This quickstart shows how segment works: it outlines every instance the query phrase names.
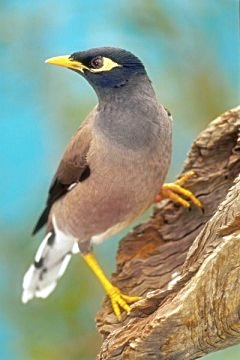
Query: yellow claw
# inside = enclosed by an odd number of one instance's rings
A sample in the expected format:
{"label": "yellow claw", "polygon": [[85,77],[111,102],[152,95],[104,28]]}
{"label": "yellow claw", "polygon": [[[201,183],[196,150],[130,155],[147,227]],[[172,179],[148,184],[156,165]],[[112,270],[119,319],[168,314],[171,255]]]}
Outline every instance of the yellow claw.
{"label": "yellow claw", "polygon": [[181,177],[174,182],[176,184],[182,186],[190,179],[195,176],[196,176],[196,175],[195,171],[191,170],[192,171],[189,171],[181,175]]}
{"label": "yellow claw", "polygon": [[182,186],[187,182],[187,181],[195,175],[195,171],[189,171],[184,174],[177,180],[173,183],[169,183],[163,184],[161,191],[161,194],[156,197],[156,200],[159,201],[163,199],[164,198],[168,198],[174,202],[178,203],[185,207],[190,207],[190,201],[191,201],[198,207],[203,208],[203,206],[199,199],[195,196],[192,192]]}
{"label": "yellow claw", "polygon": [[116,316],[120,321],[121,319],[121,308],[125,310],[128,314],[131,310],[131,306],[127,304],[129,303],[133,303],[143,298],[142,297],[134,296],[129,296],[121,293],[121,292],[117,287],[113,286],[104,273],[93,254],[88,252],[85,256],[84,254],[83,257],[100,281],[107,293],[110,298],[113,310]]}
{"label": "yellow claw", "polygon": [[112,286],[107,292],[110,298],[114,312],[116,316],[120,321],[121,319],[121,308],[124,309],[128,314],[131,310],[131,306],[128,305],[128,302],[131,303],[135,302],[143,298],[135,296],[133,297],[122,294],[120,290],[116,287]]}

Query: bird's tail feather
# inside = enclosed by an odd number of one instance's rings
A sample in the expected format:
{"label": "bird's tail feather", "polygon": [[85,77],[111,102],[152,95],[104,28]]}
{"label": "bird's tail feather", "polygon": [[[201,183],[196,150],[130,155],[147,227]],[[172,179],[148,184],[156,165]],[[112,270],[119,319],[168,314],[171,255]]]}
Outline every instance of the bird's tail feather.
{"label": "bird's tail feather", "polygon": [[58,279],[62,276],[66,269],[73,254],[79,252],[76,239],[61,232],[56,233],[53,231],[47,234],[40,245],[36,254],[34,263],[30,267],[24,276],[23,287],[22,302],[26,303],[34,297],[45,298],[53,291],[57,284]]}

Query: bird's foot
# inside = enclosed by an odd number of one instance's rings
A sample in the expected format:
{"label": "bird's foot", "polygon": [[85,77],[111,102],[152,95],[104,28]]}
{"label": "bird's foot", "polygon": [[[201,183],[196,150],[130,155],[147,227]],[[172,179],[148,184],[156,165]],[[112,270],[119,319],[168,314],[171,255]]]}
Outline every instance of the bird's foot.
{"label": "bird's foot", "polygon": [[184,174],[177,180],[173,183],[169,183],[163,184],[159,195],[156,196],[156,202],[158,202],[166,198],[168,198],[174,202],[178,203],[185,207],[190,207],[190,201],[191,201],[198,207],[203,208],[203,206],[199,199],[190,191],[183,187],[184,184],[191,178],[196,175],[194,171],[189,171]]}
{"label": "bird's foot", "polygon": [[90,252],[84,255],[83,254],[83,258],[93,271],[100,281],[104,288],[110,298],[114,312],[116,316],[120,321],[121,319],[121,308],[125,310],[128,314],[131,310],[131,306],[127,303],[132,303],[142,299],[142,297],[138,297],[136,296],[134,297],[123,294],[121,292],[117,287],[113,286],[104,273],[93,254]]}
{"label": "bird's foot", "polygon": [[131,306],[127,303],[133,303],[137,301],[142,299],[142,297],[134,296],[130,296],[122,294],[120,290],[117,287],[113,286],[107,290],[108,295],[110,298],[112,304],[113,310],[118,320],[121,320],[121,308],[125,310],[129,314],[131,310]]}

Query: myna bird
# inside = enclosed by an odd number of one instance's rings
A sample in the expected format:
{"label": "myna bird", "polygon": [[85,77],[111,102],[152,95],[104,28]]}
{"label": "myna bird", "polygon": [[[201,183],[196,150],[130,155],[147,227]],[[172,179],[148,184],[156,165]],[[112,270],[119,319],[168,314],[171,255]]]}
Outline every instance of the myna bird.
{"label": "myna bird", "polygon": [[[46,224],[46,235],[38,250],[33,263],[24,277],[22,302],[26,303],[34,297],[45,298],[53,291],[59,278],[63,275],[73,253],[79,252],[99,279],[110,298],[116,316],[120,319],[120,307],[129,312],[131,308],[129,303],[139,300],[138,296],[128,296],[124,294],[108,280],[92,253],[92,246],[110,237],[126,227],[149,208],[162,186],[168,170],[171,156],[171,136],[172,132],[171,117],[167,110],[159,104],[152,86],[142,62],[130,52],[117,48],[103,47],[75,53],[71,55],[49,58],[46,63],[67,67],[84,77],[94,89],[98,97],[98,104],[89,114],[70,141],[64,153],[50,187],[46,207],[35,226],[33,235]],[[199,201],[193,195],[178,184],[173,184],[173,190],[170,185],[164,187],[166,195],[179,201],[177,193],[184,195],[200,207]],[[189,201],[182,199],[184,205],[189,207]]]}

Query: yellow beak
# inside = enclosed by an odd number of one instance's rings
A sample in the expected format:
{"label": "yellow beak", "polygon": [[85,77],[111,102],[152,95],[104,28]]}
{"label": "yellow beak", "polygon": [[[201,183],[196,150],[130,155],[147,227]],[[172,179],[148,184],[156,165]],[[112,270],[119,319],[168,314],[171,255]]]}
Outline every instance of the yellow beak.
{"label": "yellow beak", "polygon": [[70,55],[65,55],[67,56],[63,56],[53,57],[46,60],[45,63],[53,64],[54,65],[66,67],[70,69],[77,70],[83,73],[85,68],[86,70],[87,68],[87,67],[81,63],[70,58]]}

